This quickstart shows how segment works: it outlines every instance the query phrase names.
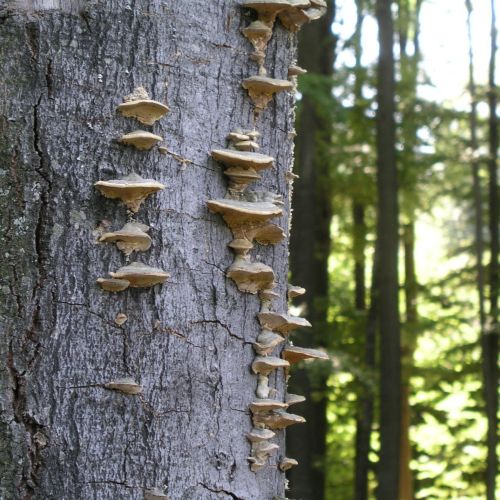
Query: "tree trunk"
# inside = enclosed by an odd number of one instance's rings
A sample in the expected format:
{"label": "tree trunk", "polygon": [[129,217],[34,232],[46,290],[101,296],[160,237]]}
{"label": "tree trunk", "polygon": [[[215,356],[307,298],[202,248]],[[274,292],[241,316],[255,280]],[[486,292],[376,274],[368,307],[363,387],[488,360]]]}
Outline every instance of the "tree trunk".
{"label": "tree trunk", "polygon": [[380,456],[378,466],[378,484],[377,497],[381,500],[394,500],[398,499],[401,407],[400,389],[401,373],[401,354],[398,297],[398,193],[395,148],[395,109],[394,98],[395,92],[393,42],[393,23],[390,0],[377,0],[377,12],[380,52],[378,68],[377,97],[378,106],[377,117],[377,182],[378,202],[377,243],[379,254],[379,312],[380,350]]}
{"label": "tree trunk", "polygon": [[[331,122],[324,119],[324,111],[320,113],[313,97],[304,93],[297,130],[296,173],[300,175],[294,186],[293,217],[293,230],[291,242],[291,256],[292,282],[306,288],[307,293],[304,297],[305,314],[313,325],[314,331],[297,336],[298,344],[310,346],[326,345],[325,330],[328,293],[328,268],[327,263],[330,251],[331,194],[328,169],[321,150],[321,143],[325,141],[329,144],[331,137]],[[290,471],[290,497],[305,500],[318,500],[324,498],[324,484],[325,476],[323,460],[325,455],[327,424],[326,417],[327,398],[325,391],[327,374],[322,373],[313,377],[306,368],[294,369],[290,387],[291,392],[310,396],[313,392],[316,398],[308,400],[308,404],[297,408],[297,412],[305,417],[309,424],[292,429],[287,435],[288,452],[302,464]],[[333,70],[335,44],[330,29],[335,10],[335,1],[329,0],[327,13],[321,20],[304,27],[300,35],[299,65],[307,69],[311,77],[315,75],[330,76]]]}
{"label": "tree trunk", "polygon": [[[250,471],[247,460],[251,448],[245,435],[252,428],[248,406],[255,396],[256,378],[250,370],[258,324],[259,299],[240,292],[224,274],[234,257],[227,246],[232,234],[219,216],[208,213],[206,200],[225,196],[226,186],[221,166],[206,155],[214,147],[226,147],[225,136],[235,128],[253,129],[253,107],[240,81],[258,70],[248,58],[252,48],[239,31],[249,22],[236,2],[132,0],[128,1],[22,0],[0,6],[0,61],[3,71],[0,119],[2,274],[0,356],[0,497],[6,499],[141,499],[148,488],[163,488],[171,500],[234,498],[253,500],[284,496],[284,475],[275,465],[284,452],[284,432],[277,431],[278,454],[258,474]],[[148,289],[130,289],[117,294],[102,291],[94,282],[125,264],[125,259],[114,245],[96,244],[101,227],[119,228],[127,219],[124,206],[97,193],[94,182],[123,176],[133,172],[162,182],[167,188],[144,202],[137,219],[151,226],[152,248],[136,258],[172,274],[166,284]],[[285,214],[276,221],[287,231],[289,200],[286,173],[292,157],[292,96],[279,94],[257,122],[263,151],[277,158],[275,170],[265,172],[257,188],[275,191],[285,197]],[[134,120],[116,114],[116,106],[137,86],[144,86],[155,100],[168,103],[171,111],[152,128],[164,138],[169,151],[178,155],[139,151],[115,142],[122,134],[143,127]],[[295,54],[295,37],[277,25],[267,51],[268,65],[276,78],[286,78],[287,69]],[[258,258],[275,269],[279,310],[286,309],[287,243],[258,249]],[[133,396],[106,389],[103,385],[121,377],[131,377],[142,386],[142,395]],[[270,378],[280,399],[285,391],[282,372]],[[114,320],[120,312],[129,318],[119,326]]]}
{"label": "tree trunk", "polygon": [[414,364],[413,359],[416,341],[418,322],[417,297],[418,286],[415,265],[415,228],[412,216],[412,221],[404,225],[403,232],[404,258],[405,281],[404,285],[406,318],[405,325],[405,334],[402,341],[402,362],[403,366],[402,375],[401,410],[401,446],[399,500],[413,500],[414,496],[413,489],[413,479],[410,464],[412,456],[412,451],[410,437],[411,413],[410,401],[411,387],[411,370]]}
{"label": "tree trunk", "polygon": [[498,436],[498,422],[499,344],[498,297],[500,284],[499,253],[499,234],[500,216],[497,166],[498,168],[498,149],[499,145],[497,107],[497,89],[495,79],[495,74],[497,46],[497,34],[495,10],[495,1],[491,0],[491,46],[489,70],[489,91],[488,95],[489,113],[489,154],[488,165],[490,254],[489,277],[489,309],[488,328],[483,337],[483,358],[485,394],[488,424],[487,446],[488,450],[487,465],[487,500],[493,500],[496,496],[496,479],[498,471],[498,458],[497,454]]}

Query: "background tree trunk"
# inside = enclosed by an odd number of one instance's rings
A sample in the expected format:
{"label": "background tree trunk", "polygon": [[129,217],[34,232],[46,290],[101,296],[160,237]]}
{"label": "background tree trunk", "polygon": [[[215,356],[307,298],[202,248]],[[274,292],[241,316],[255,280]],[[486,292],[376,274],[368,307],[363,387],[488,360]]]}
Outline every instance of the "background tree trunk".
{"label": "background tree trunk", "polygon": [[[327,341],[325,328],[328,299],[328,259],[330,252],[330,230],[332,198],[328,167],[321,146],[329,144],[331,139],[331,123],[324,113],[329,114],[331,110],[323,110],[322,116],[314,95],[309,95],[305,91],[301,105],[297,129],[297,150],[295,171],[300,177],[294,185],[293,220],[293,230],[291,242],[291,266],[293,283],[305,287],[307,292],[302,303],[306,315],[313,325],[313,333],[308,332],[297,336],[299,344],[313,347],[325,346]],[[316,500],[324,498],[324,469],[323,458],[325,454],[327,425],[326,418],[326,381],[328,374],[318,374],[317,369],[314,377],[304,368],[294,369],[290,387],[291,392],[308,396],[308,404],[297,407],[297,412],[305,417],[309,424],[291,430],[287,435],[288,453],[296,458],[301,465],[290,471],[290,497],[305,500]],[[329,0],[327,12],[323,18],[303,28],[300,35],[299,65],[308,70],[307,79],[318,75],[326,78],[332,74],[335,48],[331,27],[335,11],[335,0]],[[330,99],[331,95],[322,95],[322,98]],[[326,85],[326,89],[331,89],[331,85]]]}
{"label": "background tree trunk", "polygon": [[[210,148],[225,146],[225,135],[235,128],[253,127],[253,108],[240,81],[258,71],[248,57],[251,47],[239,31],[249,23],[237,2],[153,0],[119,1],[27,0],[0,4],[0,63],[3,69],[0,117],[0,199],[2,254],[0,369],[0,498],[140,499],[145,488],[164,487],[171,500],[228,498],[265,499],[284,495],[284,476],[273,464],[254,475],[247,464],[250,447],[244,434],[252,428],[247,408],[254,396],[256,378],[248,369],[254,356],[251,344],[258,333],[259,298],[240,293],[224,273],[234,257],[227,247],[231,234],[220,217],[207,212],[206,200],[224,196],[227,187],[220,165],[208,159]],[[125,176],[133,171],[166,184],[166,190],[146,200],[136,219],[151,226],[152,249],[136,258],[172,273],[169,282],[161,287],[110,294],[99,290],[94,280],[125,264],[116,246],[96,244],[96,228],[106,219],[114,230],[127,220],[124,206],[101,196],[92,185],[98,180]],[[165,138],[167,148],[194,162],[187,165],[155,149],[144,153],[115,143],[120,134],[144,127],[115,113],[117,104],[138,85],[144,86],[155,99],[168,103],[171,110],[153,129]],[[288,183],[283,175],[290,164],[293,97],[281,93],[257,122],[263,152],[276,156],[276,168],[265,173],[257,189],[274,190],[288,199]],[[274,77],[284,78],[295,53],[295,38],[277,24],[266,55]],[[275,246],[258,248],[258,258],[275,269],[281,298],[275,306],[286,309],[287,243]],[[143,386],[143,399],[107,390],[101,385],[122,376],[131,376]],[[280,373],[270,379],[282,398],[284,381]],[[128,315],[128,321],[120,327],[113,321],[119,312]],[[283,455],[284,434],[278,431],[279,455]],[[287,213],[277,222],[287,230]]]}
{"label": "background tree trunk", "polygon": [[378,466],[378,481],[377,498],[381,500],[394,500],[398,499],[401,405],[400,395],[401,365],[401,356],[398,293],[398,192],[395,147],[395,104],[394,57],[393,53],[394,33],[391,5],[391,0],[377,0],[376,10],[379,29],[379,37],[380,51],[377,76],[377,173],[378,217],[377,221],[378,281],[379,316],[378,321],[380,336],[380,456]]}

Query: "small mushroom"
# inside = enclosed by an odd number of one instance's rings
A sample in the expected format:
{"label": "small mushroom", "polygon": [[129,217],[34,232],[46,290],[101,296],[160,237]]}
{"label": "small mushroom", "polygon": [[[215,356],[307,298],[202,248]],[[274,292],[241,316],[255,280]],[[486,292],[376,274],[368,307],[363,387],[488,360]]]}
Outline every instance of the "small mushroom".
{"label": "small mushroom", "polygon": [[291,299],[300,296],[304,295],[306,293],[306,289],[302,287],[289,284],[288,287],[288,298]]}
{"label": "small mushroom", "polygon": [[271,372],[279,368],[288,368],[289,364],[288,361],[272,356],[257,356],[252,364],[252,371],[256,374],[258,374],[258,383],[256,391],[257,398],[265,399],[269,398],[270,390],[268,384],[268,377]]}
{"label": "small mushroom", "polygon": [[116,317],[115,318],[114,322],[119,326],[123,325],[128,319],[127,315],[123,313],[118,313]]}
{"label": "small mushroom", "polygon": [[155,487],[145,491],[144,494],[144,499],[147,500],[168,500],[168,496],[160,489]]}
{"label": "small mushroom", "polygon": [[279,445],[273,443],[269,443],[265,441],[261,441],[252,444],[252,456],[247,458],[251,465],[250,467],[253,472],[256,472],[260,469],[266,464],[268,457],[274,453],[279,449]]}
{"label": "small mushroom", "polygon": [[115,390],[127,394],[132,395],[136,395],[142,393],[142,387],[138,384],[131,378],[125,377],[127,378],[116,379],[104,385],[108,389]]}
{"label": "small mushroom", "polygon": [[279,466],[280,470],[284,472],[292,468],[293,467],[298,465],[298,461],[292,458],[285,457],[280,461]]}
{"label": "small mushroom", "polygon": [[143,87],[138,87],[133,93],[125,97],[122,104],[118,105],[117,110],[125,117],[134,117],[140,122],[147,125],[152,125],[169,111],[169,108],[165,105],[157,101],[151,100],[149,96]]}
{"label": "small mushroom", "polygon": [[280,227],[274,224],[267,224],[255,229],[252,233],[252,239],[256,241],[262,245],[273,245],[278,243],[284,239],[285,235],[284,230]]}
{"label": "small mushroom", "polygon": [[291,6],[289,9],[285,9],[278,14],[279,19],[285,28],[293,32],[295,32],[299,30],[303,24],[319,19],[327,11],[327,3],[323,0],[310,0],[307,5],[302,4],[302,5]]}
{"label": "small mushroom", "polygon": [[287,80],[274,79],[264,76],[253,76],[243,80],[242,85],[248,92],[250,97],[256,107],[257,113],[265,109],[272,98],[274,94],[284,91],[290,90],[294,88],[293,83]]}
{"label": "small mushroom", "polygon": [[129,286],[135,288],[143,288],[155,286],[157,284],[163,284],[171,276],[162,270],[148,266],[139,262],[134,262],[129,265],[122,267],[115,272],[111,272],[110,275],[114,278],[123,279],[127,280],[130,284]]}
{"label": "small mushroom", "polygon": [[289,394],[291,393],[287,394],[285,400],[289,407],[290,406],[300,403],[305,401],[306,399],[303,395]]}
{"label": "small mushroom", "polygon": [[250,135],[239,132],[232,132],[228,134],[227,139],[231,142],[233,142],[246,141],[251,139]]}
{"label": "small mushroom", "polygon": [[262,356],[266,356],[270,354],[275,348],[278,345],[285,341],[284,337],[269,330],[264,329],[258,336],[256,341],[253,345],[254,349],[258,354]]}
{"label": "small mushroom", "polygon": [[291,365],[295,364],[303,360],[314,359],[327,360],[330,358],[326,352],[314,349],[305,348],[293,346],[288,346],[282,353],[283,359],[287,360]]}
{"label": "small mushroom", "polygon": [[292,331],[298,328],[306,327],[310,327],[312,326],[308,320],[304,318],[272,312],[259,312],[258,316],[261,326],[280,333],[284,335],[288,335]]}
{"label": "small mushroom", "polygon": [[126,289],[130,286],[130,281],[123,279],[101,278],[97,278],[97,282],[105,291],[114,292],[118,292],[122,291]]}
{"label": "small mushroom", "polygon": [[273,412],[263,413],[257,413],[253,415],[253,424],[258,427],[260,426],[264,426],[272,430],[283,429],[289,426],[301,423],[305,423],[305,418],[301,416],[289,413],[282,410],[278,410]]}
{"label": "small mushroom", "polygon": [[96,188],[107,198],[115,199],[119,199],[133,212],[137,212],[145,199],[151,194],[164,189],[164,185],[152,179],[145,179],[134,173],[133,173],[121,179],[103,181],[99,181],[95,183]]}
{"label": "small mushroom", "polygon": [[161,141],[164,139],[159,136],[146,131],[139,130],[120,136],[119,142],[127,145],[131,145],[140,150],[148,150],[152,148],[156,143]]}
{"label": "small mushroom", "polygon": [[250,262],[237,255],[235,260],[229,268],[227,272],[227,277],[231,278],[236,284],[239,290],[246,293],[256,294],[262,290],[268,289],[274,285],[275,276],[273,269],[264,264],[257,262]]}
{"label": "small mushroom", "polygon": [[253,443],[258,442],[266,441],[273,438],[276,434],[274,432],[268,429],[254,428],[251,432],[246,435],[247,439]]}
{"label": "small mushroom", "polygon": [[261,149],[260,148],[259,144],[254,141],[248,140],[244,140],[246,141],[235,142],[234,145],[235,148],[240,151],[253,152],[259,149]]}
{"label": "small mushroom", "polygon": [[293,64],[288,68],[288,72],[287,74],[288,78],[291,78],[302,75],[307,73],[307,70],[297,65]]}
{"label": "small mushroom", "polygon": [[265,70],[262,68],[265,60],[266,50],[269,41],[272,36],[272,27],[260,20],[255,20],[247,27],[241,30],[243,34],[250,42],[254,48],[254,52],[250,56],[251,59],[258,63],[259,67],[259,73],[265,74]]}
{"label": "small mushroom", "polygon": [[125,224],[119,231],[104,233],[99,239],[100,242],[116,242],[117,247],[127,256],[136,251],[145,251],[149,249],[151,245],[151,239],[147,232],[149,230],[149,226],[134,222]]}

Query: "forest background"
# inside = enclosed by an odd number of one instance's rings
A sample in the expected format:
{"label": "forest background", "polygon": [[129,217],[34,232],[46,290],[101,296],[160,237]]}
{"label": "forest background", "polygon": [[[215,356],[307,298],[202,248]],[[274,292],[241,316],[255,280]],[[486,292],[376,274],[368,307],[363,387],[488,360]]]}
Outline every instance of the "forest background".
{"label": "forest background", "polygon": [[[296,312],[307,315],[315,326],[314,333],[303,334],[299,344],[322,345],[331,354],[331,361],[300,367],[292,377],[293,392],[310,393],[313,401],[302,410],[309,424],[289,434],[288,454],[298,458],[301,466],[291,471],[291,497],[307,499],[394,498],[381,492],[395,483],[400,499],[420,498],[489,499],[500,498],[496,484],[498,465],[498,213],[497,40],[495,1],[398,0],[384,11],[391,2],[368,0],[331,0],[327,15],[320,21],[304,27],[300,34],[299,62],[309,73],[300,77],[295,171],[301,177],[295,184],[291,259],[292,279],[309,290]],[[398,182],[381,185],[380,172],[387,167],[387,148],[381,150],[381,94],[394,104],[395,132],[393,143]],[[396,311],[402,327],[391,332],[383,322],[387,315],[382,273],[389,257],[399,272]],[[381,221],[384,202],[392,197],[396,204],[396,252],[388,256],[379,246],[391,239]],[[387,392],[397,395],[397,418],[386,419]],[[387,78],[387,40],[394,59],[394,90]],[[391,441],[399,450],[399,462],[390,464],[383,456]]]}

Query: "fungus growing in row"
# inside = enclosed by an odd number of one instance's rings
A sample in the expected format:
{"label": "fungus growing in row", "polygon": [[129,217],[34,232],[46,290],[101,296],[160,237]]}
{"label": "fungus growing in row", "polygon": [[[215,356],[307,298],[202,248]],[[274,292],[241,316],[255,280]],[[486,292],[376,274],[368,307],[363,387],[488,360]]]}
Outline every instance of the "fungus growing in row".
{"label": "fungus growing in row", "polygon": [[136,395],[142,393],[142,387],[131,378],[127,377],[125,378],[121,378],[110,382],[104,385],[108,389],[115,390],[127,394],[132,395]]}
{"label": "fungus growing in row", "polygon": [[129,286],[133,288],[143,288],[155,286],[157,284],[162,284],[166,282],[170,275],[162,270],[148,266],[139,262],[134,262],[129,265],[122,267],[115,272],[108,273],[114,278],[126,280],[130,283]]}
{"label": "fungus growing in row", "polygon": [[258,412],[253,415],[253,424],[256,426],[264,426],[272,430],[284,429],[289,426],[302,423],[306,423],[304,417],[297,415],[288,413],[282,410],[277,410],[270,412]]}
{"label": "fungus growing in row", "polygon": [[285,9],[278,14],[279,19],[285,28],[290,31],[295,32],[299,30],[303,24],[316,20],[323,16],[328,8],[325,0],[311,0],[304,6],[304,2],[299,2],[303,5],[293,8]]}
{"label": "fungus growing in row", "polygon": [[119,250],[128,256],[135,251],[145,251],[149,249],[151,245],[151,239],[147,232],[149,230],[149,226],[134,222],[126,223],[119,231],[104,233],[99,239],[100,242],[115,242]]}
{"label": "fungus growing in row", "polygon": [[97,278],[97,282],[102,289],[106,291],[113,292],[118,292],[122,291],[126,289],[130,286],[130,281],[122,279],[104,278]]}
{"label": "fungus growing in row", "polygon": [[156,135],[149,132],[145,131],[138,130],[121,136],[119,140],[120,143],[133,146],[139,150],[148,150],[152,148],[155,144],[163,140],[161,136]]}
{"label": "fungus growing in row", "polygon": [[268,384],[268,377],[271,372],[279,368],[288,368],[289,364],[287,360],[272,356],[263,357],[265,356],[257,356],[252,363],[252,371],[256,374],[258,374],[258,383],[256,391],[257,397],[261,399],[269,399],[270,390]]}
{"label": "fungus growing in row", "polygon": [[326,352],[315,349],[304,348],[300,347],[292,346],[288,346],[282,353],[283,359],[287,360],[291,365],[295,364],[303,360],[316,359],[324,360],[328,360],[330,358]]}
{"label": "fungus growing in row", "polygon": [[297,65],[293,64],[288,68],[287,77],[290,79],[307,73],[307,70]]}
{"label": "fungus growing in row", "polygon": [[134,213],[138,211],[143,201],[151,194],[164,189],[164,185],[152,179],[145,179],[134,173],[123,178],[105,181],[99,181],[95,183],[96,188],[106,197],[112,199],[119,199]]}
{"label": "fungus growing in row", "polygon": [[253,76],[243,80],[242,85],[248,92],[249,96],[256,107],[256,112],[258,113],[264,110],[267,106],[269,102],[275,94],[283,91],[292,90],[294,87],[293,83],[287,80],[275,79],[263,76]]}
{"label": "fungus growing in row", "polygon": [[117,110],[125,117],[134,117],[140,122],[147,125],[152,125],[169,111],[169,108],[165,105],[159,102],[150,99],[150,97],[143,87],[137,87],[133,93],[125,97],[122,104],[118,105]]}
{"label": "fungus growing in row", "polygon": [[298,465],[298,461],[292,458],[285,457],[280,461],[279,466],[280,470],[284,472],[292,468],[293,467]]}
{"label": "fungus growing in row", "polygon": [[261,326],[280,333],[283,335],[289,335],[292,330],[303,327],[310,327],[312,326],[308,320],[304,318],[273,312],[259,312],[258,316]]}

